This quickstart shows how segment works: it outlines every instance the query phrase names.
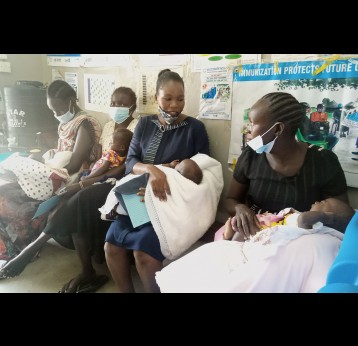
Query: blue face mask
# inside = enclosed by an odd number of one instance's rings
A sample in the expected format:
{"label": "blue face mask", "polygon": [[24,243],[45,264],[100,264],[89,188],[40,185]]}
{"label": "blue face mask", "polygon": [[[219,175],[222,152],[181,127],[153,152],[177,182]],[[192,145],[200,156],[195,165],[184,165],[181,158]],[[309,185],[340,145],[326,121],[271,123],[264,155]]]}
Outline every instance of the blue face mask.
{"label": "blue face mask", "polygon": [[180,114],[181,113],[178,113],[174,116],[172,116],[169,114],[165,112],[158,106],[158,109],[161,115],[167,124],[170,125],[175,122],[178,118]]}
{"label": "blue face mask", "polygon": [[56,116],[55,114],[55,118],[62,124],[65,124],[72,120],[74,118],[75,114],[75,113],[70,112],[71,104],[71,100],[70,103],[69,110],[64,114],[60,116]]}
{"label": "blue face mask", "polygon": [[271,130],[277,123],[275,123],[271,128],[267,130],[264,134],[260,135],[257,136],[248,142],[247,143],[252,149],[256,151],[256,153],[261,154],[265,152],[266,153],[270,153],[277,138],[277,137],[272,141],[266,144],[263,144],[263,141],[262,136],[263,136]]}
{"label": "blue face mask", "polygon": [[109,114],[114,121],[119,124],[122,123],[129,118],[130,114],[130,108],[134,107],[133,106],[133,105],[130,107],[110,107],[109,112]]}

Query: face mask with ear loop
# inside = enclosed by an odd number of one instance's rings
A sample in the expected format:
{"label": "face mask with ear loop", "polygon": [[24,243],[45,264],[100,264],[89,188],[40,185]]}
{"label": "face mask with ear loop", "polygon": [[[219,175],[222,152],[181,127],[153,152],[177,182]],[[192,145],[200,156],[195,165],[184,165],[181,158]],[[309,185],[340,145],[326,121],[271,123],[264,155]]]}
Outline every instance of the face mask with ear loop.
{"label": "face mask with ear loop", "polygon": [[109,114],[112,119],[117,123],[120,124],[127,120],[131,114],[130,111],[130,110],[134,105],[130,106],[132,107],[110,107],[109,110]]}
{"label": "face mask with ear loop", "polygon": [[72,120],[74,118],[75,114],[75,113],[70,112],[71,104],[71,99],[70,101],[69,110],[64,114],[60,116],[56,116],[55,114],[55,118],[62,124],[65,124]]}
{"label": "face mask with ear loop", "polygon": [[175,116],[172,116],[164,111],[159,105],[158,108],[158,109],[161,115],[166,123],[166,124],[170,125],[176,121],[179,117],[180,115],[181,114],[177,112]]}
{"label": "face mask with ear loop", "polygon": [[270,153],[278,136],[273,140],[266,144],[263,144],[263,139],[262,137],[271,130],[274,126],[278,124],[279,123],[276,123],[268,129],[264,134],[260,135],[257,136],[248,142],[247,143],[252,149],[256,151],[256,153],[261,154],[265,152],[266,153]]}

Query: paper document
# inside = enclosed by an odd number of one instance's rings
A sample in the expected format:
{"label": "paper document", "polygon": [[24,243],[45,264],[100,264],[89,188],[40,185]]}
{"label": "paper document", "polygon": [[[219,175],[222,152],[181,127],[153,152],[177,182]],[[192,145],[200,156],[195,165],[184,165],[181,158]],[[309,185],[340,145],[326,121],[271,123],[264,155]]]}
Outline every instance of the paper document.
{"label": "paper document", "polygon": [[151,221],[150,220],[149,215],[148,215],[145,203],[141,201],[142,196],[139,196],[135,194],[130,194],[128,195],[122,194],[122,197],[124,201],[127,210],[133,226],[134,228],[144,224]]}

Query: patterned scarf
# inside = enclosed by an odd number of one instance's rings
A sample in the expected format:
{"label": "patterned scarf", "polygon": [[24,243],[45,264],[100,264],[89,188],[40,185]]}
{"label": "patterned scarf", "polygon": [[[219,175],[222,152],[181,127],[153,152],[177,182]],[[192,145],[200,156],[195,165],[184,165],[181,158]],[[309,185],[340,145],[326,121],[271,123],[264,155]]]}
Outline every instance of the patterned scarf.
{"label": "patterned scarf", "polygon": [[89,162],[93,162],[99,159],[101,154],[100,149],[99,140],[101,132],[101,126],[98,121],[94,118],[90,116],[84,111],[79,111],[72,120],[65,124],[59,124],[58,131],[59,138],[58,143],[57,151],[73,151],[76,140],[78,130],[83,121],[86,120],[89,122],[91,131],[91,139],[92,147],[89,158]]}

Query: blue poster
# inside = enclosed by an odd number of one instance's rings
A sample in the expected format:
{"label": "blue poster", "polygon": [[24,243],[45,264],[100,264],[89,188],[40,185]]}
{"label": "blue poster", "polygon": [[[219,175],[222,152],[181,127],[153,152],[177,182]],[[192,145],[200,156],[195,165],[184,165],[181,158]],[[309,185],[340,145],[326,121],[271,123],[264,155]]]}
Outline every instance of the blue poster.
{"label": "blue poster", "polygon": [[328,60],[255,64],[235,66],[233,76],[233,93],[231,139],[228,163],[234,162],[240,154],[243,146],[245,146],[245,130],[248,112],[251,106],[266,93],[280,91],[291,93],[295,97],[305,106],[309,129],[307,134],[298,133],[297,137],[301,140],[314,138],[320,146],[336,153],[346,175],[348,186],[358,187],[358,60],[351,59],[347,60]]}

